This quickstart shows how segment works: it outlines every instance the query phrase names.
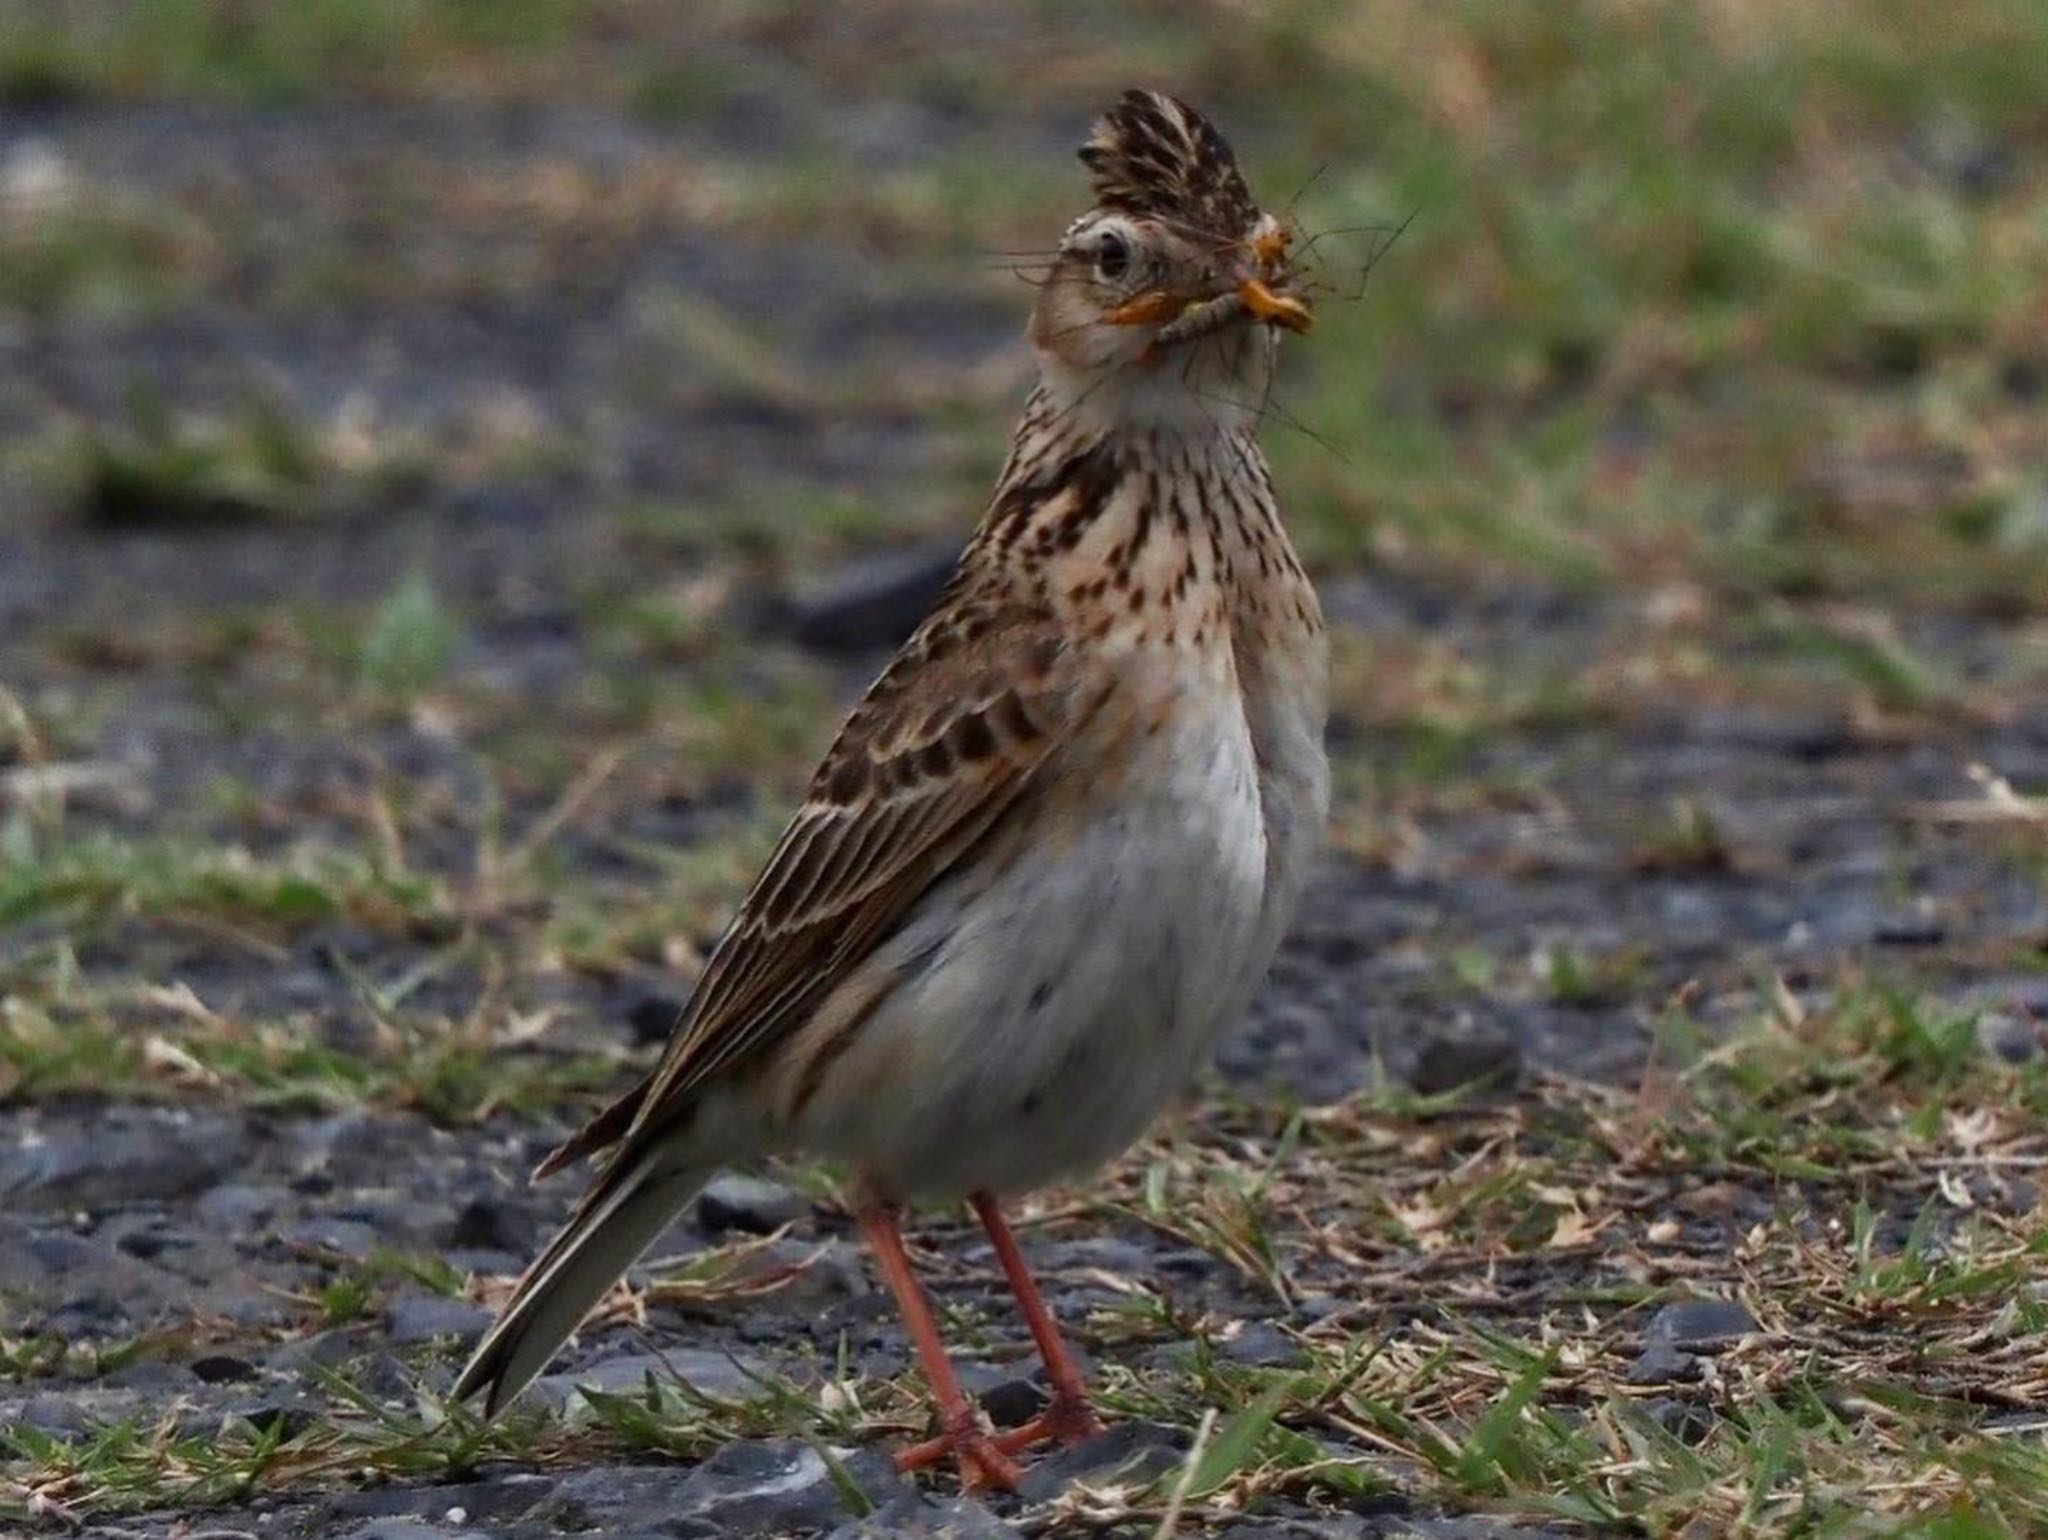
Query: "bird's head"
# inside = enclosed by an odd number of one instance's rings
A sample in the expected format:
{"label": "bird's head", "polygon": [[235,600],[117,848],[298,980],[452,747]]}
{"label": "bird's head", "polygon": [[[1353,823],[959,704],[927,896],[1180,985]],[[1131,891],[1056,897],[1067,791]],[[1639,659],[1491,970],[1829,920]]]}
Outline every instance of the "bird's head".
{"label": "bird's head", "polygon": [[1193,108],[1165,93],[1131,90],[1103,117],[1079,153],[1091,173],[1096,205],[1068,228],[1048,273],[1033,317],[1032,338],[1048,380],[1078,401],[1085,393],[1120,415],[1152,418],[1250,405],[1264,391],[1278,330],[1308,331],[1311,312],[1290,287],[1297,280],[1287,226],[1255,205],[1223,136]]}

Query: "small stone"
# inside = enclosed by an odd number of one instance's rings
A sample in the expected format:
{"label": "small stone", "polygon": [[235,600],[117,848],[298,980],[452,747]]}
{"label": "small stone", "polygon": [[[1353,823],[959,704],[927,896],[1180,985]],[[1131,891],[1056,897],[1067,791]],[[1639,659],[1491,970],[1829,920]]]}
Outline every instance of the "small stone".
{"label": "small stone", "polygon": [[1097,1235],[1066,1241],[1053,1242],[1033,1248],[1032,1263],[1040,1272],[1096,1270],[1129,1278],[1150,1277],[1156,1268],[1157,1256],[1154,1251],[1127,1239],[1113,1235]]}
{"label": "small stone", "polygon": [[223,1354],[203,1356],[190,1364],[191,1372],[205,1384],[235,1383],[255,1379],[260,1372],[256,1365],[237,1357]]}
{"label": "small stone", "polygon": [[408,1399],[412,1391],[421,1381],[421,1376],[399,1356],[390,1352],[379,1352],[352,1365],[351,1376],[357,1388],[372,1396],[399,1400]]}
{"label": "small stone", "polygon": [[[11,147],[4,160],[0,160],[0,198],[13,205],[23,219],[34,219],[54,213],[72,201],[78,179],[60,150],[45,137],[28,137]],[[68,89],[53,79],[38,78],[28,91],[29,105],[46,104],[69,97]]]}
{"label": "small stone", "polygon": [[980,1390],[976,1398],[992,1424],[998,1428],[1013,1428],[1022,1426],[1045,1409],[1049,1399],[1046,1389],[1029,1377],[1009,1375]]}
{"label": "small stone", "polygon": [[428,1202],[409,1195],[383,1191],[373,1192],[357,1191],[346,1205],[335,1209],[333,1218],[369,1225],[376,1231],[385,1247],[399,1249],[424,1249],[433,1245],[446,1224],[446,1204],[438,1201]]}
{"label": "small stone", "polygon": [[697,1224],[705,1231],[713,1234],[731,1231],[765,1235],[810,1214],[810,1201],[801,1194],[772,1181],[736,1173],[725,1173],[713,1179],[699,1194],[696,1204]]}
{"label": "small stone", "polygon": [[[764,1471],[752,1468],[748,1453],[764,1445],[730,1444],[699,1466],[626,1467],[603,1465],[576,1471],[549,1483],[545,1493],[518,1512],[519,1524],[507,1533],[551,1535],[564,1532],[601,1535],[610,1540],[719,1540],[732,1535],[814,1534],[850,1518],[825,1462],[806,1447],[807,1458]],[[840,1453],[841,1467],[871,1505],[886,1505],[911,1490],[880,1452]],[[790,1485],[777,1492],[778,1477]]]}
{"label": "small stone", "polygon": [[138,1230],[126,1230],[119,1234],[115,1242],[117,1249],[129,1256],[146,1261],[155,1260],[168,1250],[177,1248],[181,1243],[155,1227]]}
{"label": "small stone", "polygon": [[1644,1412],[1669,1434],[1687,1444],[1699,1444],[1713,1431],[1716,1420],[1712,1412],[1698,1402],[1668,1397],[1661,1397],[1643,1405]]}
{"label": "small stone", "polygon": [[1471,1028],[1432,1035],[1419,1050],[1409,1078],[1413,1091],[1424,1096],[1442,1095],[1468,1086],[1497,1091],[1517,1084],[1524,1068],[1521,1047],[1506,1033],[1484,1028]]}
{"label": "small stone", "polygon": [[386,1241],[376,1226],[368,1222],[329,1216],[315,1216],[293,1225],[283,1233],[286,1241],[296,1247],[327,1251],[354,1258],[364,1258]]}
{"label": "small stone", "polygon": [[[714,1532],[779,1533],[822,1527],[847,1517],[847,1498],[821,1454],[810,1445],[791,1441],[749,1441],[728,1445],[691,1471],[677,1494],[681,1514],[720,1527]],[[865,1449],[839,1462],[846,1477],[872,1503],[886,1502],[907,1488],[885,1454]]]}
{"label": "small stone", "polygon": [[678,1493],[692,1472],[680,1466],[615,1467],[601,1466],[572,1471],[548,1486],[520,1516],[526,1524],[544,1526],[547,1531],[598,1532],[609,1536],[658,1514],[665,1532],[676,1533],[669,1520],[678,1508]]}
{"label": "small stone", "polygon": [[1292,1312],[1295,1323],[1303,1327],[1309,1327],[1342,1313],[1351,1307],[1351,1302],[1337,1295],[1322,1293],[1318,1294],[1305,1294],[1298,1298]]}
{"label": "small stone", "polygon": [[511,1204],[493,1197],[475,1197],[463,1206],[450,1227],[447,1243],[451,1248],[498,1251],[518,1254],[526,1250],[533,1238],[532,1227],[517,1214]]}
{"label": "small stone", "polygon": [[650,995],[637,1000],[627,1013],[629,1031],[634,1044],[641,1046],[655,1046],[665,1043],[673,1032],[680,1018],[683,1007],[681,1002],[672,997],[661,995]]}
{"label": "small stone", "polygon": [[1625,1380],[1632,1385],[1684,1383],[1695,1380],[1700,1376],[1701,1368],[1698,1358],[1667,1343],[1652,1341],[1626,1371]]}
{"label": "small stone", "polygon": [[59,1229],[35,1233],[17,1254],[33,1260],[37,1271],[56,1276],[104,1265],[107,1250],[95,1240]]}
{"label": "small stone", "polygon": [[650,1374],[657,1386],[673,1387],[678,1380],[710,1396],[744,1398],[759,1394],[763,1377],[772,1373],[766,1365],[712,1349],[680,1348],[663,1354],[627,1353],[603,1359],[575,1371],[545,1375],[534,1383],[535,1401],[559,1412],[577,1392],[587,1389],[612,1396],[641,1393]]}
{"label": "small stone", "polygon": [[263,1189],[240,1183],[229,1182],[213,1187],[198,1198],[195,1208],[199,1216],[217,1229],[246,1234],[261,1227],[280,1204],[281,1194],[274,1189]]}
{"label": "small stone", "polygon": [[388,1308],[387,1327],[390,1340],[396,1344],[407,1345],[451,1338],[466,1343],[481,1336],[492,1320],[492,1313],[466,1300],[436,1294],[408,1293],[395,1298]]}
{"label": "small stone", "polygon": [[970,1498],[932,1499],[908,1492],[865,1517],[831,1530],[824,1540],[1015,1540],[1022,1532],[996,1516],[982,1504]]}
{"label": "small stone", "polygon": [[1873,927],[1873,940],[1882,945],[1905,947],[1927,947],[1941,945],[1949,935],[1947,925],[1929,910],[1915,909],[1910,911],[1882,916]]}
{"label": "small stone", "polygon": [[243,1295],[237,1294],[215,1307],[220,1320],[229,1325],[259,1332],[268,1332],[288,1327],[301,1319],[303,1311],[279,1297],[268,1295]]}
{"label": "small stone", "polygon": [[56,1437],[82,1436],[94,1426],[97,1413],[78,1399],[64,1395],[42,1394],[29,1399],[0,1421],[0,1425],[12,1424]]}
{"label": "small stone", "polygon": [[1265,1321],[1241,1323],[1241,1328],[1217,1343],[1223,1356],[1234,1362],[1258,1367],[1280,1367],[1298,1363],[1303,1356],[1301,1346],[1273,1323]]}
{"label": "small stone", "polygon": [[1645,1330],[1645,1341],[1651,1344],[1668,1344],[1695,1353],[1716,1354],[1735,1344],[1739,1339],[1760,1329],[1751,1314],[1738,1302],[1711,1298],[1701,1298],[1670,1303],[1659,1310]]}
{"label": "small stone", "polygon": [[532,1252],[481,1248],[448,1247],[441,1251],[442,1260],[459,1273],[481,1277],[518,1276],[532,1260]]}
{"label": "small stone", "polygon": [[[322,1174],[333,1175],[333,1167],[350,1165],[387,1142],[381,1136],[374,1116],[364,1109],[352,1108],[307,1123],[295,1125],[292,1130],[293,1161],[301,1177]],[[359,961],[366,965],[369,958],[367,950]]]}
{"label": "small stone", "polygon": [[1134,1422],[1119,1425],[1078,1445],[1040,1459],[1026,1471],[1017,1491],[1028,1504],[1050,1501],[1081,1480],[1097,1487],[1111,1483],[1139,1486],[1181,1465],[1188,1436],[1181,1430],[1160,1425]]}
{"label": "small stone", "polygon": [[195,1388],[196,1375],[189,1366],[152,1360],[143,1360],[131,1363],[104,1377],[102,1382],[109,1387],[140,1392],[154,1401],[168,1401]]}
{"label": "small stone", "polygon": [[[1403,1540],[1571,1540],[1583,1531],[1566,1532],[1553,1526],[1533,1524],[1520,1518],[1501,1519],[1476,1516],[1407,1517],[1390,1531],[1374,1526],[1319,1530],[1313,1527],[1300,1535],[1300,1540],[1380,1540],[1381,1536],[1399,1536]],[[1229,1533],[1226,1540],[1241,1540],[1241,1533]]]}
{"label": "small stone", "polygon": [[749,1257],[741,1277],[777,1280],[772,1300],[779,1307],[798,1311],[815,1321],[822,1310],[844,1301],[877,1295],[864,1272],[858,1247],[837,1236],[822,1241],[788,1236],[760,1248]]}
{"label": "small stone", "polygon": [[1155,1272],[1171,1278],[1195,1282],[1214,1275],[1222,1268],[1214,1256],[1194,1248],[1179,1248],[1165,1247],[1153,1253],[1152,1266]]}
{"label": "small stone", "polygon": [[185,1199],[219,1184],[247,1157],[248,1135],[240,1120],[214,1116],[202,1117],[155,1110],[88,1131],[68,1132],[31,1147],[0,1151],[0,1195],[15,1207],[94,1211],[146,1202]]}
{"label": "small stone", "polygon": [[110,1282],[103,1283],[67,1300],[41,1320],[40,1332],[59,1340],[68,1340],[104,1338],[119,1334],[127,1329],[132,1295],[116,1295]]}
{"label": "small stone", "polygon": [[[354,1532],[343,1527],[347,1522],[394,1521],[464,1525],[491,1535],[532,1533],[529,1529],[507,1527],[503,1521],[517,1519],[532,1510],[556,1489],[559,1478],[550,1474],[510,1471],[501,1467],[476,1480],[444,1486],[403,1483],[346,1488],[330,1493],[321,1504],[321,1519],[293,1526],[283,1533],[323,1535]],[[613,1540],[614,1531],[606,1530],[606,1540]],[[447,1529],[434,1531],[446,1539]],[[461,1517],[451,1516],[451,1510],[460,1510]]]}
{"label": "small stone", "polygon": [[1979,1044],[1987,1054],[2007,1064],[2020,1065],[2028,1063],[2039,1057],[2042,1051],[2041,1031],[2036,1023],[2005,1012],[1987,1012],[1978,1018],[1977,1033]]}
{"label": "small stone", "polygon": [[266,1362],[270,1367],[289,1373],[304,1373],[313,1367],[334,1368],[347,1363],[360,1349],[350,1330],[344,1328],[321,1332],[312,1336],[286,1341],[266,1355]]}
{"label": "small stone", "polygon": [[938,597],[958,559],[958,542],[950,538],[855,559],[787,602],[782,614],[783,628],[805,647],[836,653],[895,647],[910,635]]}

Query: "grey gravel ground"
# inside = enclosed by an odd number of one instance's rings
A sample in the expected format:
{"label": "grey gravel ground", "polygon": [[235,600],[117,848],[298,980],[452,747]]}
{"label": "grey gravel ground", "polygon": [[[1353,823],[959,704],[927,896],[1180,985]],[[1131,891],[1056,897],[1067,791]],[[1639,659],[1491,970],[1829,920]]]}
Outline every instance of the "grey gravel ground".
{"label": "grey gravel ground", "polygon": [[[1733,719],[1682,724],[1633,744],[1557,741],[1540,752],[1600,814],[1577,820],[1565,809],[1477,818],[1433,833],[1426,870],[1402,874],[1332,861],[1253,1016],[1219,1056],[1226,1076],[1324,1101],[1369,1083],[1378,1065],[1430,1087],[1498,1074],[1630,1075],[1643,1062],[1651,1004],[1685,980],[1704,981],[1703,1013],[1738,1009],[1757,970],[1825,978],[1845,954],[1921,963],[1960,999],[1989,993],[2030,1014],[2048,1013],[2039,979],[2001,980],[1939,965],[1976,942],[2048,928],[2037,886],[1985,884],[1966,847],[1899,815],[1951,787],[1952,761],[1935,751],[1869,753],[1820,724]],[[163,1352],[90,1381],[35,1380],[0,1391],[0,1421],[74,1437],[105,1421],[172,1414],[194,1429],[235,1417],[290,1427],[323,1397],[307,1366],[343,1366],[373,1394],[406,1397],[415,1377],[443,1385],[488,1313],[419,1286],[392,1291],[364,1319],[308,1332],[320,1288],[381,1247],[438,1255],[463,1273],[515,1273],[566,1207],[569,1183],[529,1190],[518,1177],[566,1126],[497,1120],[479,1129],[443,1129],[418,1116],[357,1112],[317,1118],[220,1107],[60,1104],[13,1108],[0,1149],[0,1277],[12,1331],[103,1343],[167,1332]],[[482,1472],[455,1484],[352,1491],[221,1516],[228,1529],[260,1520],[263,1534],[1003,1534],[1002,1509],[916,1491],[865,1450],[848,1467],[880,1512],[846,1525],[830,1474],[808,1447],[741,1444],[700,1467]],[[684,1258],[736,1233],[786,1230],[760,1262],[804,1262],[798,1282],[756,1301],[650,1314],[645,1326],[585,1334],[536,1394],[559,1406],[583,1383],[623,1392],[672,1369],[711,1394],[740,1390],[755,1373],[809,1382],[842,1349],[867,1373],[891,1374],[908,1363],[908,1346],[842,1215],[821,1215],[791,1187],[763,1180],[720,1184],[654,1248],[658,1258]],[[1246,1323],[1237,1339],[1249,1361],[1287,1345],[1264,1327],[1271,1301],[1215,1258],[1129,1225],[1030,1246],[1060,1315],[1078,1321],[1107,1299],[1091,1270],[1168,1279],[1182,1304]],[[1644,950],[1647,973],[1620,997],[1573,1003],[1448,990],[1425,950],[1468,938],[1521,954],[1564,939],[1606,951]],[[1651,878],[1629,869],[1613,820],[1633,804],[1709,778],[1737,857],[1729,872]],[[1002,1307],[985,1245],[950,1218],[926,1233],[973,1277],[945,1282],[946,1297],[986,1303],[985,1399],[1013,1421],[1034,1405],[1027,1343]],[[1388,1513],[1334,1516],[1275,1510],[1215,1532],[1235,1536],[1536,1535],[1481,1519],[1423,1519],[1394,1504]],[[1704,1321],[1657,1317],[1644,1326],[1644,1382],[1684,1378],[1696,1354],[1744,1328],[1733,1305]],[[1119,1468],[1134,1449],[1173,1449],[1185,1434],[1128,1428],[1035,1474],[1035,1484]],[[2048,743],[2016,736],[1985,750],[2048,772]],[[1524,851],[1529,867],[1511,879],[1488,874],[1502,845]],[[1890,874],[1908,862],[1923,901],[1902,905]],[[1774,848],[1793,829],[1806,846],[1788,872]],[[93,1533],[156,1534],[164,1520],[136,1520]]]}
{"label": "grey gravel ground", "polygon": [[[429,479],[399,499],[346,493],[305,521],[125,531],[66,516],[0,518],[0,682],[39,710],[83,703],[76,753],[122,776],[71,804],[74,828],[231,836],[259,850],[321,831],[358,838],[333,790],[363,782],[360,754],[456,804],[477,800],[490,754],[413,717],[337,729],[222,708],[280,692],[264,644],[195,664],[162,639],[197,616],[373,602],[422,561],[467,621],[459,663],[512,719],[568,711],[592,672],[587,593],[653,591],[691,568],[688,538],[649,556],[621,514],[635,500],[708,501],[757,476],[805,486],[970,486],[986,460],[909,407],[740,389],[661,319],[677,292],[773,318],[788,366],[860,381],[939,371],[998,397],[1018,381],[1014,294],[888,269],[827,241],[724,242],[655,215],[590,248],[513,240],[515,221],[450,218],[439,247],[388,245],[413,217],[406,202],[566,165],[599,180],[713,148],[604,113],[318,110],[270,122],[204,109],[81,109],[0,120],[0,168],[45,153],[101,191],[246,219],[220,299],[141,315],[0,323],[0,445],[27,453],[61,423],[117,423],[136,374],[174,382],[181,407],[224,407],[255,380],[325,425],[355,413],[444,455],[510,416],[574,455]],[[2048,936],[2048,901],[2037,875],[1931,811],[1975,794],[1974,763],[2027,785],[2048,781],[2048,713],[1889,732],[1862,719],[1843,707],[1730,706],[1540,724],[1473,746],[1452,773],[1487,792],[1328,860],[1268,986],[1217,1062],[1231,1090],[1322,1105],[1391,1080],[1428,1092],[1562,1076],[1630,1083],[1675,995],[1709,1025],[1754,1013],[1762,979],[1814,1001],[1862,967],[2021,1024],[1993,1052],[2030,1057],[2048,982],[1982,960]],[[380,1278],[359,1315],[341,1320],[324,1293],[393,1248],[486,1279],[515,1273],[568,1208],[572,1183],[529,1188],[522,1176],[583,1105],[459,1124],[395,1109],[312,1113],[196,1094],[167,1104],[73,1099],[0,1103],[0,1337],[154,1345],[119,1369],[0,1379],[0,1427],[77,1440],[124,1418],[295,1429],[329,1404],[328,1368],[393,1405],[446,1382],[488,1311],[423,1282]],[[1181,1460],[1187,1432],[1135,1422],[1036,1466],[1022,1498],[981,1502],[896,1476],[878,1448],[844,1450],[839,1474],[807,1443],[739,1441],[699,1462],[478,1469],[440,1483],[330,1483],[201,1512],[92,1521],[76,1533],[301,1536],[993,1536],[1045,1532],[1058,1493]],[[773,1235],[751,1265],[794,1272],[780,1288],[585,1333],[536,1393],[559,1408],[587,1385],[627,1393],[671,1368],[712,1395],[775,1377],[813,1386],[837,1353],[871,1376],[907,1366],[909,1347],[842,1214],[779,1173],[719,1185],[654,1248],[669,1263],[751,1235]],[[141,919],[97,933],[76,958],[84,977],[184,980],[219,1014],[303,1019],[341,1045],[368,1032],[353,976],[399,977],[437,944],[339,918],[300,928],[263,951]],[[950,532],[815,574],[749,572],[725,619],[744,647],[802,657],[828,697],[844,699],[928,593]],[[1425,632],[1480,663],[1606,656],[1641,619],[1627,603],[1512,581],[1460,592],[1352,575],[1330,584],[1332,617],[1370,643]],[[1294,1319],[1218,1258],[1129,1218],[1028,1236],[1057,1313],[1075,1323],[1114,1300],[1116,1274],[1157,1279],[1246,1363],[1287,1361],[1290,1327],[1343,1298],[1335,1281]],[[520,1006],[554,1012],[545,1050],[643,1057],[681,983],[647,968],[523,980]],[[987,1247],[954,1215],[927,1224],[945,1300],[981,1308],[972,1380],[998,1422],[1020,1422],[1037,1402],[1027,1342],[1000,1300]],[[1392,1493],[1346,1513],[1276,1499],[1202,1531],[1234,1540],[1537,1539],[1545,1524],[1421,1510]],[[759,812],[757,792],[734,787],[606,811],[611,835],[680,850],[716,841]],[[1639,1324],[1643,1384],[1682,1382],[1753,1324],[1740,1303],[1710,1300]],[[1410,749],[1340,718],[1338,753],[1359,777],[1403,774]],[[661,876],[571,832],[562,860],[570,876],[648,887]],[[308,304],[291,280],[312,250],[338,250],[362,297]],[[1654,845],[1681,802],[1711,820],[1713,850],[1665,862]],[[461,1014],[485,987],[467,962],[424,982],[412,1005]],[[242,828],[212,798],[227,781],[256,788],[282,825]],[[47,917],[0,935],[0,955],[19,963],[62,928]],[[1961,673],[1997,641],[1969,626],[1936,640]],[[425,870],[456,871],[467,848],[421,833],[412,854]],[[869,124],[884,149],[915,158],[934,126]],[[739,154],[777,155],[774,120],[747,122]],[[34,482],[9,455],[0,482],[26,508]],[[512,788],[511,813],[533,815],[554,792]],[[843,1478],[875,1507],[849,1518]]]}

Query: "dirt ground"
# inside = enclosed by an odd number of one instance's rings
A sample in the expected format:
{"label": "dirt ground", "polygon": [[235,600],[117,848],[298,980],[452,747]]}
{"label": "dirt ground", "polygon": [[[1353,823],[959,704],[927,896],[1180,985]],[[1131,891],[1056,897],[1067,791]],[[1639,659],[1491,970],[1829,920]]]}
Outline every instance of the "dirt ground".
{"label": "dirt ground", "polygon": [[[1741,597],[1621,525],[1597,582],[1539,552],[1428,546],[1339,496],[1353,444],[1289,443],[1339,653],[1337,837],[1269,984],[1183,1116],[1111,1174],[1025,1210],[1027,1247],[1104,1383],[1114,1431],[1038,1466],[1022,1495],[981,1501],[895,1475],[881,1451],[924,1427],[908,1346],[826,1172],[796,1166],[722,1183],[670,1232],[507,1426],[448,1421],[437,1397],[505,1287],[573,1200],[573,1180],[528,1187],[531,1162],[646,1059],[831,723],[909,624],[973,518],[1025,379],[1022,290],[987,255],[1016,236],[978,155],[1029,160],[1019,196],[1079,187],[1065,159],[1086,118],[1064,96],[997,111],[968,88],[863,89],[766,24],[715,38],[744,88],[652,76],[630,102],[464,73],[459,88],[241,100],[14,73],[0,123],[0,665],[0,1522],[91,1535],[1199,1534],[1308,1537],[1880,1532],[1935,1515],[1953,1536],[2018,1532],[2040,1518],[2040,1032],[2048,1007],[2048,660],[2029,547],[1956,601],[1888,605],[1912,567]],[[988,1250],[961,1214],[928,1214],[916,1239],[991,1417],[1022,1421],[1041,1393]],[[1816,460],[1807,494],[1857,518],[1914,518],[1969,477],[1923,446]],[[1399,379],[1349,417],[1360,441],[1406,412],[1536,441],[1545,408],[1405,397]],[[849,214],[815,155],[824,118],[884,189]],[[1253,162],[1273,104],[1216,69],[1217,110]],[[1638,454],[1638,402],[1600,398],[1602,453]],[[1858,379],[1859,402],[1892,401],[1910,385]],[[1881,1450],[1891,1496],[1857,1492]]]}

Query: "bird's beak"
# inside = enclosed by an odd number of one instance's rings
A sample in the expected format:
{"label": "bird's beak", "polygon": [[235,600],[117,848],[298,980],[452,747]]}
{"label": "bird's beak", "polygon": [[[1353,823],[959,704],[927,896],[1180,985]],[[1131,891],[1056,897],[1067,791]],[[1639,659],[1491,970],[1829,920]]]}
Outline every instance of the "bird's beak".
{"label": "bird's beak", "polygon": [[1212,314],[1220,322],[1228,308],[1221,303],[1234,297],[1244,317],[1299,333],[1311,331],[1314,317],[1300,298],[1275,292],[1272,283],[1286,276],[1289,236],[1283,227],[1275,226],[1245,243],[1220,277],[1229,287],[1209,295],[1177,293],[1164,287],[1147,290],[1101,314],[1103,324],[1171,328],[1186,315],[1189,324],[1213,330],[1200,318]]}
{"label": "bird's beak", "polygon": [[[1276,294],[1263,279],[1255,276],[1243,278],[1234,291],[1248,314],[1256,319],[1300,333],[1307,333],[1313,326],[1313,317],[1305,304],[1295,297]],[[1158,289],[1147,291],[1101,314],[1103,324],[1123,326],[1168,325],[1198,302],[1195,297]]]}
{"label": "bird's beak", "polygon": [[1154,289],[1142,293],[1104,313],[1101,317],[1102,323],[1123,326],[1146,325],[1161,325],[1173,321],[1194,302],[1193,297],[1177,295],[1164,289]]}
{"label": "bird's beak", "polygon": [[1248,312],[1258,319],[1298,333],[1307,333],[1313,327],[1313,318],[1306,305],[1297,298],[1276,294],[1262,278],[1248,277],[1240,282],[1236,291]]}

